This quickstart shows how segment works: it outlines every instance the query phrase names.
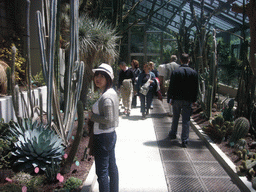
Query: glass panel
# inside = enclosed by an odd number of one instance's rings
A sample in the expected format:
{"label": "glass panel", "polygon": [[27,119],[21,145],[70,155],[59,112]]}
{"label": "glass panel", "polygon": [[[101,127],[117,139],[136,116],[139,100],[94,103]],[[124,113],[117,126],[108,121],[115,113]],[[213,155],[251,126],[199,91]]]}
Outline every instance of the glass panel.
{"label": "glass panel", "polygon": [[178,48],[177,41],[164,41],[163,44],[163,63],[169,63],[170,61],[171,55],[177,55],[175,56],[179,57],[178,52]]}
{"label": "glass panel", "polygon": [[131,37],[131,53],[143,53],[144,46],[143,42],[144,43],[143,39],[144,41],[143,33],[134,33],[136,34],[132,34]]}
{"label": "glass panel", "polygon": [[160,53],[161,41],[161,33],[148,33],[147,36],[147,53]]}

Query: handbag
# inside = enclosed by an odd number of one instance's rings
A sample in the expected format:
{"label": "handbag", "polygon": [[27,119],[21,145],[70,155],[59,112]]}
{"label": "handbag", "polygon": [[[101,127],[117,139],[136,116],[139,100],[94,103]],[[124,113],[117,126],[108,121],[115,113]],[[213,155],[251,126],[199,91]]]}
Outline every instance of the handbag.
{"label": "handbag", "polygon": [[141,86],[139,92],[144,95],[146,96],[149,90],[150,84],[151,74],[148,80],[145,84]]}

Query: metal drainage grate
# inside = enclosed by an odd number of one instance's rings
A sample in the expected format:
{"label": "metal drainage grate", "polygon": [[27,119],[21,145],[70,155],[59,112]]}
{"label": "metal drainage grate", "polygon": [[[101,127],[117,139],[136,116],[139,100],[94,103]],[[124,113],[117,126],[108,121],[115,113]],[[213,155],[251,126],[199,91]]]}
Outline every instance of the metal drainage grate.
{"label": "metal drainage grate", "polygon": [[225,171],[219,164],[218,162],[195,162],[193,163],[195,167],[195,169],[199,172],[197,173],[201,176],[228,176],[228,175]]}
{"label": "metal drainage grate", "polygon": [[239,188],[229,179],[231,178],[202,178],[202,180],[205,184],[208,190],[208,191],[213,192],[227,191],[232,192],[240,192]]}
{"label": "metal drainage grate", "polygon": [[175,192],[203,192],[205,191],[200,182],[198,178],[194,177],[185,177],[179,176],[181,177],[168,177],[168,182],[170,189],[170,191]]}

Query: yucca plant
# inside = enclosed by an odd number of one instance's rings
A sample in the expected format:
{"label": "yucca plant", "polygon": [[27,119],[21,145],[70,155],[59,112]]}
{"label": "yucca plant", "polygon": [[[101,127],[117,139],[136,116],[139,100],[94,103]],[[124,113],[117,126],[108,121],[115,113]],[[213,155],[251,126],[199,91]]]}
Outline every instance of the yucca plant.
{"label": "yucca plant", "polygon": [[[86,78],[83,79],[83,85],[81,93],[81,99],[85,107],[86,106],[88,90],[88,86],[91,82],[93,75],[92,68],[98,66],[102,61],[109,64],[113,64],[119,55],[118,48],[118,43],[121,37],[118,36],[116,28],[114,28],[105,21],[97,19],[93,19],[86,15],[81,15],[79,19],[79,43],[81,59],[86,64],[84,73]],[[115,66],[113,66],[115,72]]]}
{"label": "yucca plant", "polygon": [[11,124],[10,127],[13,136],[17,137],[17,142],[13,145],[15,145],[15,151],[11,153],[16,159],[14,166],[18,171],[22,171],[31,172],[37,167],[44,171],[46,170],[46,166],[50,166],[52,159],[56,162],[60,163],[62,159],[62,155],[64,154],[64,147],[62,144],[62,140],[53,130],[49,129],[49,127],[37,122],[32,123],[32,120],[28,119],[24,120],[23,118],[22,126],[16,123]]}

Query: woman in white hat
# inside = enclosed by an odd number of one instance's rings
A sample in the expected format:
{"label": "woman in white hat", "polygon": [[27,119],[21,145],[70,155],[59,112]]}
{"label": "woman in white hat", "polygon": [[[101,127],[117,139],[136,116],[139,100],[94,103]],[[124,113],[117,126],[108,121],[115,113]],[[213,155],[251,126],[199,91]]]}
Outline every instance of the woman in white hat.
{"label": "woman in white hat", "polygon": [[99,88],[102,94],[100,98],[95,103],[92,108],[92,112],[89,112],[89,119],[94,122],[93,131],[94,131],[93,142],[93,149],[95,158],[96,172],[98,177],[99,189],[100,192],[117,192],[119,187],[119,182],[118,169],[116,164],[115,153],[116,135],[115,128],[118,127],[119,121],[119,100],[118,96],[116,92],[112,87],[114,77],[112,68],[109,64],[102,63],[97,69],[93,69],[94,75],[94,81],[95,85]]}

